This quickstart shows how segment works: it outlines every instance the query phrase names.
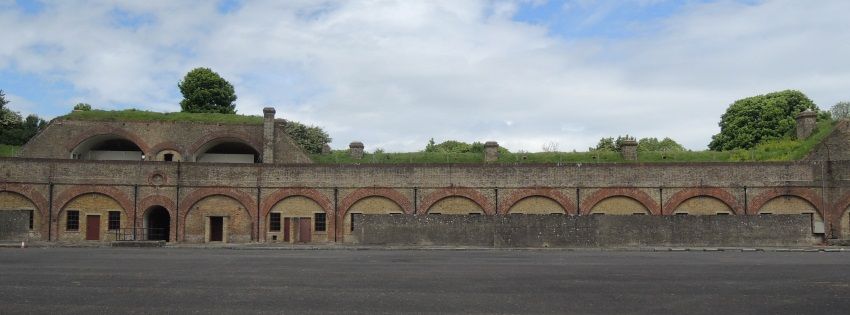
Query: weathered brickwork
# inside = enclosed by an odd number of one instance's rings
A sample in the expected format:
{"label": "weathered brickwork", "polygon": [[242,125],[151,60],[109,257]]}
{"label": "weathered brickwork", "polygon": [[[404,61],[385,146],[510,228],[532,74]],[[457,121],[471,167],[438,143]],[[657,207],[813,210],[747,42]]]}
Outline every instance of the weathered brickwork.
{"label": "weathered brickwork", "polygon": [[[133,223],[131,221],[132,215],[128,214],[119,202],[107,195],[96,193],[84,193],[75,197],[65,204],[58,213],[58,226],[59,230],[58,241],[70,241],[75,242],[87,240],[87,232],[90,228],[88,225],[89,221],[89,217],[96,217],[99,223],[98,234],[95,240],[100,241],[108,241],[115,240],[115,230],[108,229],[109,213],[112,211],[120,213],[120,228],[125,228],[132,227]],[[70,229],[68,225],[68,211],[78,211],[78,229]]]}
{"label": "weathered brickwork", "polygon": [[[224,217],[225,242],[284,241],[283,231],[270,231],[270,213],[280,213],[283,219],[311,219],[311,242],[353,242],[351,213],[421,216],[434,213],[496,215],[557,213],[571,216],[604,215],[668,215],[683,214],[704,216],[811,213],[814,221],[823,223],[826,238],[850,238],[850,150],[850,126],[844,121],[805,161],[749,163],[615,163],[515,165],[493,163],[473,164],[399,164],[328,165],[302,164],[310,161],[284,133],[281,120],[267,120],[266,125],[217,125],[193,123],[55,121],[21,150],[23,158],[0,158],[0,209],[34,209],[33,237],[45,240],[78,241],[85,238],[85,223],[88,213],[101,215],[101,240],[108,240],[107,211],[121,211],[121,227],[145,228],[150,209],[163,206],[170,220],[169,241],[202,242],[209,241],[210,217]],[[68,159],[76,146],[95,136],[114,135],[135,142],[150,158],[144,161],[92,161]],[[251,164],[191,163],[199,150],[220,138],[236,139],[253,147],[265,157],[272,157],[276,163]],[[65,212],[69,207],[81,210],[79,231],[66,231]],[[316,214],[324,214],[324,231],[316,231]],[[183,162],[179,163],[160,161],[167,152]],[[294,241],[295,226],[291,227],[289,241]]]}

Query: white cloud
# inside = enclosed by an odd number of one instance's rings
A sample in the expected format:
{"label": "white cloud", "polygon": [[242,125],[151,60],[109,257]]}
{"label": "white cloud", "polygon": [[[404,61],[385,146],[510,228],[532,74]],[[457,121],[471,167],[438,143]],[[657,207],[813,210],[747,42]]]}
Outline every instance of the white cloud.
{"label": "white cloud", "polygon": [[209,66],[236,85],[239,113],[259,114],[263,106],[276,106],[280,116],[326,127],[334,139],[333,148],[345,148],[350,141],[363,140],[368,147],[397,151],[422,149],[429,138],[474,141],[497,140],[507,148],[539,151],[544,143],[557,142],[562,150],[585,149],[603,136],[625,135],[671,137],[694,149],[705,148],[725,107],[737,98],[787,88],[802,89],[824,108],[845,97],[850,87],[850,65],[843,60],[850,53],[849,22],[841,13],[850,11],[850,3],[843,1],[767,1],[754,6],[727,2],[689,5],[683,12],[662,22],[658,33],[614,41],[558,38],[543,27],[511,21],[517,3],[504,1],[327,1],[245,2],[240,9],[222,16],[211,2],[127,2],[116,5],[121,11],[151,19],[132,28],[115,24],[113,3],[55,2],[38,16],[26,16],[14,10],[0,11],[0,37],[7,39],[0,48],[0,68],[53,77],[70,82],[86,101],[101,107],[144,107],[159,110],[179,110],[176,84],[191,67]]}

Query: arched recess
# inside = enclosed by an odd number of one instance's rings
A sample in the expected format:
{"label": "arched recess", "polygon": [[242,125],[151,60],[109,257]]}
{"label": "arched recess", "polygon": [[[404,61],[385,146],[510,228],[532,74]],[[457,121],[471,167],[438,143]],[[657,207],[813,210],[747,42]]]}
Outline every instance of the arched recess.
{"label": "arched recess", "polygon": [[353,219],[353,214],[397,214],[401,215],[405,214],[405,210],[396,201],[383,196],[369,196],[359,199],[346,209],[345,212],[340,211],[340,215],[337,221],[342,223],[339,225],[340,231],[339,234],[344,242],[354,240],[352,236],[353,230],[355,226]]}
{"label": "arched recess", "polygon": [[786,196],[799,198],[805,201],[812,206],[814,211],[823,219],[823,214],[821,209],[824,209],[822,200],[818,194],[814,190],[806,188],[789,187],[787,188],[778,188],[766,190],[751,200],[749,209],[752,209],[751,213],[760,213],[762,208],[769,202],[778,197]]}
{"label": "arched recess", "polygon": [[477,214],[485,214],[483,207],[477,201],[464,196],[451,195],[441,199],[431,204],[427,209],[426,214],[464,215]]}
{"label": "arched recess", "polygon": [[[261,216],[263,219],[261,223],[263,239],[267,241],[272,240],[274,236],[277,236],[277,241],[284,241],[284,234],[283,221],[287,218],[298,218],[310,215],[315,220],[315,213],[319,213],[324,212],[326,221],[325,230],[323,233],[317,233],[314,221],[311,234],[317,236],[310,241],[332,241],[334,237],[333,234],[335,230],[335,217],[333,207],[333,203],[323,194],[317,190],[310,188],[297,188],[284,188],[276,190],[264,199],[261,205]],[[272,212],[281,213],[281,228],[276,231],[271,231],[270,226],[270,217]]]}
{"label": "arched recess", "polygon": [[365,198],[374,197],[382,197],[390,200],[403,210],[404,213],[409,214],[413,214],[414,210],[410,199],[394,189],[378,187],[372,187],[370,188],[361,188],[356,190],[343,198],[339,205],[340,212],[343,214],[347,212],[351,206]]}
{"label": "arched recess", "polygon": [[[56,221],[58,230],[56,239],[62,241],[78,241],[87,240],[110,241],[116,239],[116,234],[122,231],[118,229],[125,229],[133,227],[134,221],[132,214],[132,208],[123,203],[129,200],[118,200],[122,198],[100,192],[87,192],[77,195],[65,202],[61,202]],[[113,213],[116,213],[118,220],[117,229],[113,229],[110,223]],[[77,223],[70,223],[72,219]]]}
{"label": "arched recess", "polygon": [[574,201],[556,189],[543,187],[539,188],[530,188],[517,190],[511,193],[500,205],[498,214],[506,214],[523,209],[521,213],[557,213],[553,210],[557,204],[559,210],[557,212],[573,215],[577,214]]}
{"label": "arched recess", "polygon": [[[634,206],[629,200],[633,201],[640,205],[651,215],[661,215],[660,207],[648,194],[638,189],[632,188],[612,188],[610,189],[602,189],[598,190],[582,201],[581,206],[581,214],[591,214],[596,207],[602,202],[605,201],[604,207],[615,206],[611,202],[620,203],[626,205],[630,204]],[[630,209],[622,209],[617,212],[623,212],[620,214],[627,214],[624,212]],[[639,213],[634,212],[629,214]],[[614,208],[610,210],[613,212]]]}
{"label": "arched recess", "polygon": [[618,195],[619,196],[612,196],[604,199],[595,204],[589,210],[589,214],[623,215],[648,215],[653,213],[641,202],[631,197]]}
{"label": "arched recess", "polygon": [[38,239],[42,239],[42,227],[45,217],[33,201],[25,195],[19,193],[6,190],[0,190],[0,212],[5,211],[19,211],[26,212],[25,215],[29,217],[29,222],[21,222],[21,224],[28,224],[30,238]]}
{"label": "arched recess", "polygon": [[148,155],[146,150],[136,142],[123,136],[114,134],[103,134],[90,137],[80,143],[70,150],[70,158],[82,160],[102,160],[137,161],[144,160]]}
{"label": "arched recess", "polygon": [[[693,188],[681,190],[672,195],[663,208],[663,215],[669,215],[677,212],[681,213],[685,212],[696,215],[704,215],[721,213],[738,214],[744,214],[743,205],[730,193],[724,189],[720,188]],[[717,208],[717,210],[712,210],[712,208]]]}
{"label": "arched recess", "polygon": [[846,239],[850,238],[850,193],[848,193],[837,202],[835,204],[834,209],[834,213],[833,218],[839,218],[837,224],[833,220],[832,224],[834,227],[833,233],[837,233],[840,235],[833,235],[839,238]]}
{"label": "arched recess", "polygon": [[[417,214],[427,214],[438,202],[449,203],[457,201],[459,205],[463,201],[456,198],[459,197],[469,200],[481,210],[484,214],[491,215],[495,214],[495,209],[485,196],[476,190],[471,188],[461,187],[451,187],[438,190],[431,193],[424,198],[421,204],[416,211]],[[461,214],[461,212],[452,211],[458,214]],[[463,211],[463,209],[457,209],[457,211]]]}
{"label": "arched recess", "polygon": [[253,196],[243,191],[233,188],[200,188],[187,195],[180,203],[180,207],[177,226],[178,232],[178,239],[189,242],[204,242],[209,240],[209,232],[211,221],[210,217],[228,218],[227,228],[234,228],[234,230],[223,229],[228,231],[221,241],[228,242],[248,242],[254,239],[257,230],[255,224],[256,220],[255,216],[257,204]]}
{"label": "arched recess", "polygon": [[[167,231],[167,235],[168,241],[173,241],[177,239],[177,218],[174,211],[176,209],[175,204],[172,199],[166,196],[158,195],[153,195],[144,198],[138,202],[138,209],[143,211],[142,218],[141,216],[142,222],[141,226],[145,228],[158,228],[156,229],[167,228],[161,226],[157,217],[161,217],[163,215],[156,213],[152,213],[157,207],[161,208],[165,211],[168,218]],[[154,218],[151,217],[153,214]]]}
{"label": "arched recess", "polygon": [[815,222],[823,222],[823,217],[820,212],[814,204],[808,200],[802,197],[794,195],[778,195],[760,204],[757,210],[756,214],[810,214]]}
{"label": "arched recess", "polygon": [[262,147],[260,144],[250,141],[251,138],[237,133],[212,133],[197,141],[191,146],[190,151],[192,155],[191,160],[197,162],[232,163],[260,163],[262,158]]}
{"label": "arched recess", "polygon": [[22,184],[15,184],[3,183],[0,187],[0,192],[6,192],[19,195],[27,199],[27,201],[33,204],[36,216],[34,219],[39,219],[39,225],[34,223],[33,232],[39,233],[33,237],[40,237],[46,240],[48,235],[48,231],[50,227],[48,223],[48,201],[43,195],[30,185]]}
{"label": "arched recess", "polygon": [[173,162],[184,161],[183,157],[186,155],[182,148],[176,143],[172,141],[167,141],[156,145],[150,149],[152,156],[151,160],[158,161],[164,161]]}

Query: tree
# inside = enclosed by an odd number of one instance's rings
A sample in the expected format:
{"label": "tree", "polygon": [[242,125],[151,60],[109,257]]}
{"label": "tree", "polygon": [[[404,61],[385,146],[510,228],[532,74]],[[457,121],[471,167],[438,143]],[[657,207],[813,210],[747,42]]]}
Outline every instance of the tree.
{"label": "tree", "polygon": [[[484,143],[476,141],[471,144],[454,140],[448,140],[439,144],[435,144],[432,137],[429,141],[425,148],[425,152],[446,153],[483,153],[485,148]],[[501,153],[510,153],[506,148],[499,147],[498,151]]]}
{"label": "tree", "polygon": [[766,141],[792,137],[795,129],[795,118],[797,114],[808,109],[817,112],[818,108],[806,95],[798,91],[790,90],[785,90],[738,100],[731,104],[722,116],[719,124],[721,132],[713,136],[709,148],[715,151],[752,148],[761,143]]}
{"label": "tree", "polygon": [[86,111],[90,111],[92,108],[90,104],[84,103],[79,103],[75,105],[73,109],[76,110]]}
{"label": "tree", "polygon": [[326,144],[331,142],[331,139],[325,131],[319,127],[315,126],[307,126],[298,122],[292,121],[287,121],[285,128],[286,133],[303,149],[309,153],[318,154],[322,152],[322,147]]}
{"label": "tree", "polygon": [[5,97],[3,90],[0,90],[0,126],[4,129],[8,128],[20,122],[22,117],[17,113],[6,107],[10,103]]}
{"label": "tree", "polygon": [[620,152],[622,143],[627,140],[633,140],[634,138],[628,135],[622,136],[618,136],[616,139],[612,137],[601,138],[598,143],[596,147],[592,147],[587,150],[592,151],[611,151]]}
{"label": "tree", "polygon": [[835,104],[830,110],[833,119],[845,119],[850,118],[850,102],[843,101]]}
{"label": "tree", "polygon": [[637,150],[644,152],[670,152],[685,151],[685,148],[680,144],[668,137],[666,137],[660,141],[656,138],[652,137],[653,138],[642,138],[638,141],[638,145]]}
{"label": "tree", "polygon": [[178,86],[184,98],[180,103],[183,112],[198,113],[213,113],[236,114],[234,101],[237,99],[233,86],[215,72],[208,68],[195,68],[186,74],[183,81],[179,82]]}

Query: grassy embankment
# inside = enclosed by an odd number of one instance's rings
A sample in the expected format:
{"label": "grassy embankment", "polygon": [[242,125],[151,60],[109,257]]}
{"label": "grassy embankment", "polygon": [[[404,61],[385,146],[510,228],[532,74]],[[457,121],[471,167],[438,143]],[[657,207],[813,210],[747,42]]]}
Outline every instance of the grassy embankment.
{"label": "grassy embankment", "polygon": [[[828,135],[834,129],[835,121],[824,121],[819,124],[814,134],[806,140],[800,141],[788,139],[768,142],[749,150],[712,151],[654,152],[639,152],[638,162],[656,163],[673,162],[716,162],[769,161],[791,161],[801,159]],[[350,164],[359,163],[363,164],[424,163],[483,163],[483,153],[431,153],[421,152],[399,153],[365,153],[362,160],[353,160],[344,149],[327,155],[314,154],[310,157],[317,163],[326,164]],[[515,153],[501,154],[498,163],[509,164],[550,163],[599,163],[626,162],[618,152],[540,152],[538,153]]]}

